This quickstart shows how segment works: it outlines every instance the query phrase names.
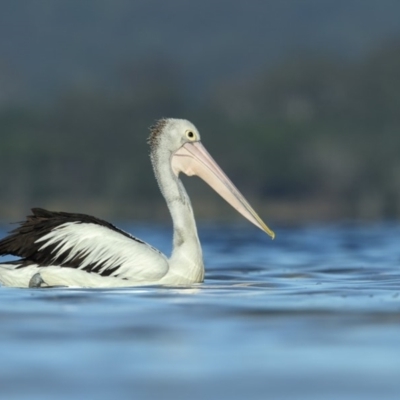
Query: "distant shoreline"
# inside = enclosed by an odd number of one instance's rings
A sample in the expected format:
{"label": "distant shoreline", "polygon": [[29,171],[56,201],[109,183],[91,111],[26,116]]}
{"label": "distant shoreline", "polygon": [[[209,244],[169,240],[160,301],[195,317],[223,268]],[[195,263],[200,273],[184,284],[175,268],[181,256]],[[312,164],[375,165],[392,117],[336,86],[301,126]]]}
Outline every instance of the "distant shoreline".
{"label": "distant shoreline", "polygon": [[[385,213],[385,208],[383,204],[368,202],[351,207],[345,202],[337,202],[328,199],[277,200],[263,202],[259,200],[250,199],[251,204],[267,224],[294,225],[317,222],[334,222],[346,220],[374,221],[388,219]],[[24,206],[12,204],[0,206],[0,224],[6,225],[20,220],[30,213],[30,207],[40,206],[55,211],[63,211],[85,213],[105,219],[114,221],[123,220],[129,220],[166,223],[171,223],[171,221],[167,207],[161,200],[156,202],[152,201],[149,205],[142,202],[136,202],[121,204],[112,204],[100,201],[68,202],[54,199],[50,201],[45,201],[41,204],[33,204],[29,206]],[[243,218],[222,201],[201,200],[193,197],[192,201],[197,222],[218,222],[222,223],[240,221]],[[395,219],[399,216],[393,215],[390,219]]]}

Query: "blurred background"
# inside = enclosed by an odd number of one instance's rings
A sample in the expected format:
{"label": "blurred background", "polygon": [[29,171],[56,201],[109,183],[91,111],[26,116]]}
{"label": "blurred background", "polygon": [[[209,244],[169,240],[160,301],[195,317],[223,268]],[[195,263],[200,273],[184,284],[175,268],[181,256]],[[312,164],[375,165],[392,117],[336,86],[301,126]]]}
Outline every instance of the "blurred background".
{"label": "blurred background", "polygon": [[[170,218],[151,170],[146,141],[149,127],[162,116],[192,119],[202,134],[203,143],[232,180],[246,196],[267,222],[295,223],[344,219],[372,220],[398,218],[400,213],[400,2],[396,0],[278,0],[260,1],[204,0],[198,1],[162,0],[36,0],[2,0],[0,6],[0,217],[3,222],[24,217],[33,205],[52,209],[91,213],[103,218],[164,220]],[[198,219],[236,219],[236,214],[203,183],[185,179]]]}

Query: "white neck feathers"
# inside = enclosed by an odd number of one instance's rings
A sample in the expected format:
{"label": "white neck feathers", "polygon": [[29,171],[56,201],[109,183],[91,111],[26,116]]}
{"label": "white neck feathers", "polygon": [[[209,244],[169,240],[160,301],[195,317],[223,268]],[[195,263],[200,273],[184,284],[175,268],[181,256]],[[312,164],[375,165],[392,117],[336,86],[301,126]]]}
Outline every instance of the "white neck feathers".
{"label": "white neck feathers", "polygon": [[161,191],[165,199],[171,215],[173,223],[173,248],[171,256],[169,260],[169,272],[165,278],[161,283],[167,284],[170,279],[175,283],[187,284],[190,283],[202,282],[204,278],[204,267],[200,242],[198,237],[196,224],[190,200],[184,187],[180,179],[176,176],[172,170],[170,160],[171,156],[167,151],[163,150],[161,144],[152,148],[151,158],[155,174],[157,180]]}

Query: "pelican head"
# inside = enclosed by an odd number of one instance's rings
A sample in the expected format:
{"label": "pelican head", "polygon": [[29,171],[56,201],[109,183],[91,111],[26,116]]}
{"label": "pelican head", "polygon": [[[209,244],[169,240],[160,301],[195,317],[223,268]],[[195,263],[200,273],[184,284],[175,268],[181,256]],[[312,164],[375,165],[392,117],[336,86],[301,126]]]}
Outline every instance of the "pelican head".
{"label": "pelican head", "polygon": [[200,135],[197,129],[191,122],[181,119],[161,119],[151,129],[149,141],[153,161],[161,155],[168,157],[173,174],[178,177],[181,172],[189,176],[196,175],[203,179],[208,184],[235,209],[251,222],[274,239],[275,235],[261,219],[247,201],[214,160],[202,144],[200,139]]}

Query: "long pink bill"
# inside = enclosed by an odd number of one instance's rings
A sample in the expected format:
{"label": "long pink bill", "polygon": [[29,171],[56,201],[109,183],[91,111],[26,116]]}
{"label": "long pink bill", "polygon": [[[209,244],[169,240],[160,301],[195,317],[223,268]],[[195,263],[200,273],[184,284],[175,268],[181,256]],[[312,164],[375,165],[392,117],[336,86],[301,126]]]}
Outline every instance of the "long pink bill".
{"label": "long pink bill", "polygon": [[243,196],[221,169],[204,147],[200,142],[187,143],[174,153],[172,160],[172,169],[177,176],[180,171],[190,176],[195,175],[200,177],[206,182],[222,197],[233,207],[246,218],[255,225],[265,232],[274,239],[275,235],[261,219]]}

